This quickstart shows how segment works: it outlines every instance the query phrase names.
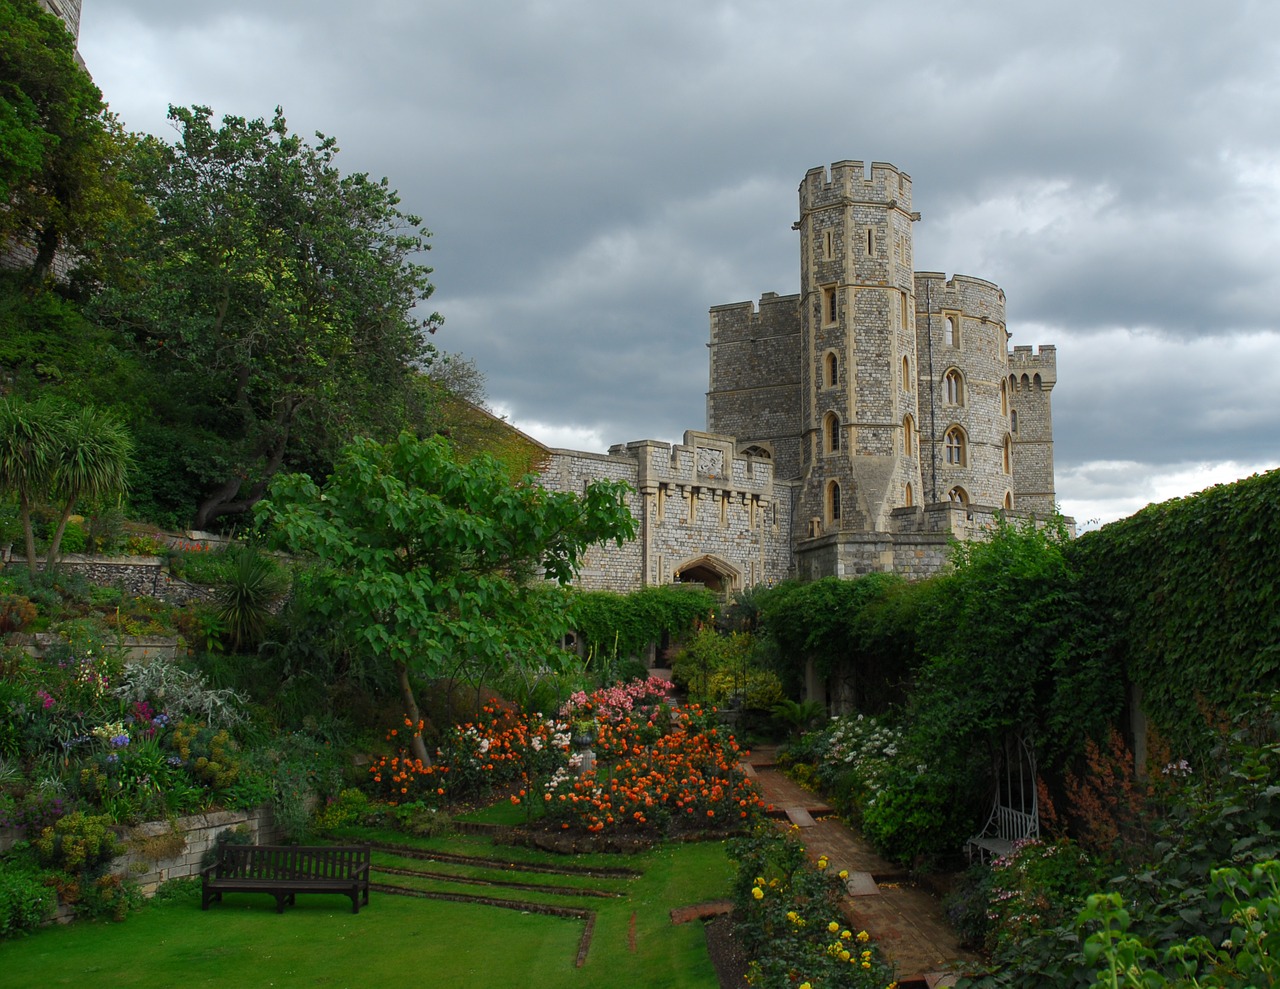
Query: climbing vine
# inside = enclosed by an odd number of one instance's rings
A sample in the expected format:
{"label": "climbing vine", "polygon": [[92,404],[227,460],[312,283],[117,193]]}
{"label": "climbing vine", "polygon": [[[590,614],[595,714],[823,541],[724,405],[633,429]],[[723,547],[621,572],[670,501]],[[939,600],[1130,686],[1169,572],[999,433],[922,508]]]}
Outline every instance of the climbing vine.
{"label": "climbing vine", "polygon": [[1205,747],[1210,736],[1209,722],[1228,720],[1255,691],[1270,692],[1280,687],[1280,610],[1275,606],[1280,587],[1280,469],[1146,508],[1131,517],[1082,536],[1068,547],[1068,554],[1086,578],[1095,609],[1114,633],[1107,646],[1130,679],[1142,690],[1144,709],[1175,747],[1190,754]]}
{"label": "climbing vine", "polygon": [[678,638],[693,628],[697,622],[711,619],[719,603],[717,596],[704,588],[665,585],[648,587],[624,595],[602,590],[575,593],[571,608],[571,621],[589,653],[620,657],[637,656],[652,642],[661,642],[664,637]]}

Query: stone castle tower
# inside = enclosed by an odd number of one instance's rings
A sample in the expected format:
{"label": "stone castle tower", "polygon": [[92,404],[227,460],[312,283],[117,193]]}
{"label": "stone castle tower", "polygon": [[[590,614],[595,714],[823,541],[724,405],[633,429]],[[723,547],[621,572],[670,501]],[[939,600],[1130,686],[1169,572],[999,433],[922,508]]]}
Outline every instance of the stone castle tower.
{"label": "stone castle tower", "polygon": [[972,537],[996,511],[1045,515],[1055,509],[1049,393],[1057,380],[1054,348],[1008,347],[1003,291],[978,278],[913,271],[912,227],[920,215],[912,210],[912,178],[891,164],[844,161],[808,171],[799,189],[800,293],[792,296],[763,295],[758,307],[742,302],[711,309],[710,378],[707,404],[708,432],[736,436],[741,454],[772,460],[778,480],[794,479],[791,539],[802,577],[899,568],[911,545],[930,533]]}

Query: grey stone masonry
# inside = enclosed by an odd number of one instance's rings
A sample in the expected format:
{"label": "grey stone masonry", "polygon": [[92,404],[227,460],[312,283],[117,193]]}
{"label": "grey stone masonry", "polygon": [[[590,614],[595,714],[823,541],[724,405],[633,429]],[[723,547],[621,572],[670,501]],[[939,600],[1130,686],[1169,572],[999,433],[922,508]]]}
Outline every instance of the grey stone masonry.
{"label": "grey stone masonry", "polygon": [[885,162],[842,161],[808,170],[799,188],[799,293],[711,307],[706,433],[688,432],[682,445],[643,441],[613,447],[607,456],[558,451],[546,482],[574,486],[597,470],[624,479],[636,489],[631,504],[640,525],[639,538],[619,553],[602,547],[583,583],[620,589],[694,578],[725,590],[780,580],[892,570],[917,578],[942,568],[951,540],[983,539],[999,514],[1042,517],[1055,507],[1050,393],[1056,381],[1055,348],[1008,347],[1004,291],[986,279],[913,269],[913,185],[910,175]]}
{"label": "grey stone masonry", "polygon": [[684,581],[697,581],[719,590],[731,590],[779,579],[790,572],[790,489],[774,487],[774,465],[768,456],[738,455],[734,438],[687,430],[683,445],[644,440],[616,446],[603,455],[556,449],[542,476],[543,483],[558,490],[579,490],[588,481],[601,478],[625,481],[632,490],[627,502],[637,522],[637,538],[620,549],[611,544],[590,548],[577,582],[581,587],[626,592],[642,587]]}

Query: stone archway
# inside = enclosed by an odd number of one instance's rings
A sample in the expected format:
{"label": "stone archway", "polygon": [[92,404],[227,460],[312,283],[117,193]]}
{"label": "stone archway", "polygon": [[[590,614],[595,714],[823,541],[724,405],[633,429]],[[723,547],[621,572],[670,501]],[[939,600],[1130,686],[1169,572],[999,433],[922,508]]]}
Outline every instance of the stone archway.
{"label": "stone archway", "polygon": [[711,554],[704,554],[681,563],[675,570],[674,580],[678,582],[700,583],[715,593],[728,594],[742,588],[742,578],[740,570],[724,560]]}

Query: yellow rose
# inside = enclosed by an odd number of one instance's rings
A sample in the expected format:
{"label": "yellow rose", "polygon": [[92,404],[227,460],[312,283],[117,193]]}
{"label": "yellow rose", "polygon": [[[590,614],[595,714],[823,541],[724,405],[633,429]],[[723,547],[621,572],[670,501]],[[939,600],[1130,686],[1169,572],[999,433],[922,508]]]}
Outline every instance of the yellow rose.
{"label": "yellow rose", "polygon": [[752,892],[753,897],[757,900],[763,899],[764,895],[764,891],[759,887],[753,887]]}

